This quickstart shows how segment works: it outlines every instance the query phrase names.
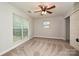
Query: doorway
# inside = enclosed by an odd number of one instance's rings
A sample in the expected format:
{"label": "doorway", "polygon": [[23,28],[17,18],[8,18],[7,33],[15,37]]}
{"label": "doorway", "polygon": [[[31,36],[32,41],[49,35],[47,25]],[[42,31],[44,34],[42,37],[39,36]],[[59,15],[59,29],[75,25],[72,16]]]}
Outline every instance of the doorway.
{"label": "doorway", "polygon": [[66,30],[66,40],[69,44],[70,42],[70,16],[69,16],[65,18],[65,22]]}

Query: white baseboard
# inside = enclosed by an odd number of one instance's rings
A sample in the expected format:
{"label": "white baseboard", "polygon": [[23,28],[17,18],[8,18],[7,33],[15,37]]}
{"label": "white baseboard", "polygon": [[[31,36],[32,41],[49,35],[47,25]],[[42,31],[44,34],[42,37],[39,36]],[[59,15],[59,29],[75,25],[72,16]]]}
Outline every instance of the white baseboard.
{"label": "white baseboard", "polygon": [[66,40],[64,38],[60,37],[49,37],[39,36],[35,36],[33,37],[37,37],[48,38],[59,39]]}
{"label": "white baseboard", "polygon": [[26,42],[27,40],[28,42],[28,39],[26,40],[21,41],[17,44],[16,44],[10,48],[0,53],[0,56],[3,55],[13,49]]}

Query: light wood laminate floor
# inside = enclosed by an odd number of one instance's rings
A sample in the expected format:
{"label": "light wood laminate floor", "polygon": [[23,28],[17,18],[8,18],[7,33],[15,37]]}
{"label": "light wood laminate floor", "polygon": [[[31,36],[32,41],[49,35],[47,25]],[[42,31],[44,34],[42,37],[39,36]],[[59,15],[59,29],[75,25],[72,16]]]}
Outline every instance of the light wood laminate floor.
{"label": "light wood laminate floor", "polygon": [[4,56],[66,56],[79,55],[78,51],[71,46],[66,42],[64,40],[58,39],[53,39],[39,38],[34,38],[21,45],[14,49],[3,55]]}

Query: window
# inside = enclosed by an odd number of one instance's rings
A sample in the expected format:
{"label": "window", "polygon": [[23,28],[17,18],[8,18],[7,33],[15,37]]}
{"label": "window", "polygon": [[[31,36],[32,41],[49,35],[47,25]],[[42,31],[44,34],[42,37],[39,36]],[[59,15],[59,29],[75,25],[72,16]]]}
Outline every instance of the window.
{"label": "window", "polygon": [[19,40],[22,40],[26,37],[28,37],[28,21],[24,18],[15,14],[13,14],[13,41],[15,42]]}
{"label": "window", "polygon": [[43,24],[44,29],[45,28],[49,28],[50,22],[48,21],[44,21]]}

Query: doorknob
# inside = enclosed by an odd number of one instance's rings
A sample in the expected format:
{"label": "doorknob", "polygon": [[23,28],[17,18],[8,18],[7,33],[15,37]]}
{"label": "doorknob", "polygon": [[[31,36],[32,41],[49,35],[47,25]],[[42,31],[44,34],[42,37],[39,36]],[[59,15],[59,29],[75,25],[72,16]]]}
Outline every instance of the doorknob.
{"label": "doorknob", "polygon": [[76,41],[79,42],[79,38],[76,38]]}

